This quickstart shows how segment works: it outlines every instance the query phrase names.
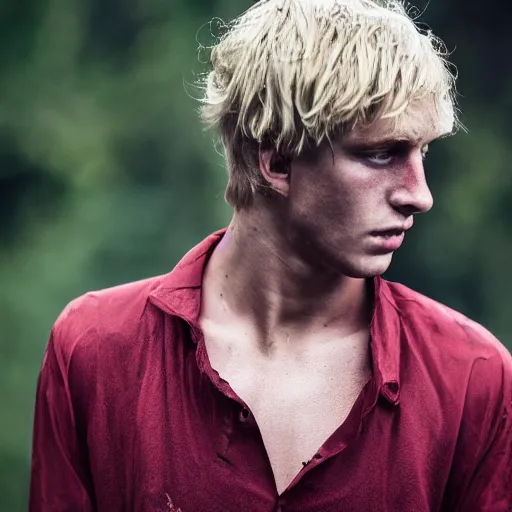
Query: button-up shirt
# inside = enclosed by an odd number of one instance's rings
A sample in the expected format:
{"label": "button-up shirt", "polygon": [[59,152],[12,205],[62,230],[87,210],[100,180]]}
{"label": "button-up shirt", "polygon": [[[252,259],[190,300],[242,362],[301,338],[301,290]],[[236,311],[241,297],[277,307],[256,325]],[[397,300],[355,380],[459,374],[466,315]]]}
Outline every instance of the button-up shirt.
{"label": "button-up shirt", "polygon": [[512,360],[506,349],[484,328],[459,313],[403,286],[377,277],[370,280],[374,295],[370,342],[373,375],[361,391],[348,416],[303,467],[284,492],[279,495],[257,421],[247,405],[211,367],[199,323],[203,271],[212,252],[226,230],[220,230],[192,249],[168,275],[89,293],[69,303],[53,327],[39,376],[35,413],[30,502],[30,512],[274,512],[425,512],[430,511],[503,512],[512,510]]}

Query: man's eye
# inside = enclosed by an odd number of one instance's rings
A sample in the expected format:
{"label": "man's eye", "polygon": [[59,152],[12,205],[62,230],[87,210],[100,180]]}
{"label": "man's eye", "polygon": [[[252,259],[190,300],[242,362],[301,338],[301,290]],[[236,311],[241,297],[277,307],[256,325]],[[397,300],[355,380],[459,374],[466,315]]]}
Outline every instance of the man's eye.
{"label": "man's eye", "polygon": [[[398,145],[397,146],[373,151],[366,152],[365,157],[372,165],[383,166],[391,164],[397,158],[406,158],[411,151],[410,147],[406,146]],[[424,161],[427,156],[429,148],[426,144],[425,146],[421,148],[421,156]]]}
{"label": "man's eye", "polygon": [[387,151],[381,151],[379,152],[370,153],[366,155],[366,159],[373,164],[378,165],[386,165],[391,163],[393,159],[393,155]]}

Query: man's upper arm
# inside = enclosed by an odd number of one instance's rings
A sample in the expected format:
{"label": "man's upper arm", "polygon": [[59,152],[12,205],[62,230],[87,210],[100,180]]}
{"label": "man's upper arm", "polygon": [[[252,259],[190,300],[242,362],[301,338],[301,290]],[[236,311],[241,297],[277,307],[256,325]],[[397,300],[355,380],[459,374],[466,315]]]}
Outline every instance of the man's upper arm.
{"label": "man's upper arm", "polygon": [[493,439],[489,448],[478,465],[470,483],[469,490],[458,510],[468,512],[475,511],[512,512],[512,417],[510,407],[503,414],[499,427]]}
{"label": "man's upper arm", "polygon": [[479,402],[480,410],[470,416],[476,420],[470,428],[474,431],[481,429],[481,441],[471,446],[471,441],[463,444],[469,459],[475,454],[475,463],[469,475],[466,491],[460,495],[457,510],[468,512],[479,511],[512,512],[512,358],[504,351],[500,351],[500,355],[488,360],[482,360],[478,362],[479,367],[473,376],[470,392],[477,394],[476,388],[485,390],[487,382],[495,389],[489,392],[481,391],[481,399],[488,399],[490,403]]}
{"label": "man's upper arm", "polygon": [[29,510],[35,512],[93,511],[90,478],[85,450],[78,439],[72,392],[68,376],[73,341],[65,338],[72,334],[63,325],[64,321],[59,319],[53,329],[45,353],[37,387],[34,423]]}

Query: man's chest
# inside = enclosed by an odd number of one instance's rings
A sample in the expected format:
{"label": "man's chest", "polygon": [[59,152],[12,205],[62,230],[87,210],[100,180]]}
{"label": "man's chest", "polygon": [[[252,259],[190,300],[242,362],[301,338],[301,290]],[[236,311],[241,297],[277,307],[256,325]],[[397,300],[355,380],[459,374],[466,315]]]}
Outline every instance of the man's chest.
{"label": "man's chest", "polygon": [[335,378],[331,379],[310,375],[286,375],[280,378],[252,374],[248,372],[244,377],[219,374],[228,381],[236,393],[248,406],[248,414],[253,416],[260,433],[274,476],[277,490],[280,495],[305,465],[311,460],[325,442],[342,424],[350,412],[368,377],[365,373],[354,374],[343,379]]}
{"label": "man's chest", "polygon": [[[216,380],[198,367],[195,350],[184,355],[170,354],[154,360],[140,373],[137,386],[114,386],[112,379],[107,377],[100,384],[90,421],[88,449],[99,510],[210,512],[249,510],[271,512],[277,509],[279,493],[297,476],[296,483],[279,498],[283,509],[298,512],[356,510],[415,510],[419,512],[440,509],[431,505],[439,502],[450,466],[451,446],[438,437],[430,438],[431,426],[422,433],[410,428],[417,418],[410,407],[397,408],[381,403],[372,408],[357,435],[342,441],[336,433],[323,453],[334,454],[320,459],[315,458],[302,470],[302,463],[308,461],[345,419],[366,378],[349,378],[351,365],[347,360],[341,368],[335,357],[324,360],[325,372],[310,372],[307,367],[301,367],[302,373],[294,371],[293,365],[266,374],[261,366],[251,369],[241,363],[224,366],[212,364],[235,391],[240,401],[228,397],[216,386]],[[244,418],[243,403],[253,412],[248,419]]]}
{"label": "man's chest", "polygon": [[225,354],[214,340],[207,341],[208,354],[212,366],[247,406],[245,413],[247,420],[253,421],[260,433],[273,473],[278,493],[282,493],[309,460],[310,461],[324,443],[345,421],[364,385],[370,379],[370,369],[364,340],[362,338],[350,346],[358,348],[349,355],[342,350],[320,350],[298,358],[291,357],[268,361],[243,352]]}

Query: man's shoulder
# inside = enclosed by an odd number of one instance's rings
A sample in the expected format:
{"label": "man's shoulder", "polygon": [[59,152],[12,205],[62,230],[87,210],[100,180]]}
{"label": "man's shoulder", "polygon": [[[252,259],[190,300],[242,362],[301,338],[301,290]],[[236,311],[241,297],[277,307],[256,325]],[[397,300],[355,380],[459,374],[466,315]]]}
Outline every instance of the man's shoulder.
{"label": "man's shoulder", "polygon": [[102,289],[88,292],[74,299],[66,305],[53,325],[51,336],[52,347],[65,358],[70,356],[78,348],[85,348],[100,344],[107,340],[111,343],[124,343],[134,339],[134,335],[144,322],[147,312],[149,295],[161,284],[163,276],[158,276]]}
{"label": "man's shoulder", "polygon": [[386,298],[396,309],[402,325],[409,333],[414,334],[411,338],[417,340],[417,349],[442,353],[445,359],[473,361],[480,359],[486,360],[505,367],[512,377],[512,357],[500,340],[485,327],[452,308],[414,290],[402,284],[387,281],[384,293]]}
{"label": "man's shoulder", "polygon": [[402,323],[406,326],[415,326],[432,337],[441,339],[446,342],[445,347],[451,346],[451,342],[455,343],[457,348],[462,348],[459,344],[463,344],[468,348],[473,345],[475,349],[488,350],[506,350],[500,341],[485,327],[452,308],[402,284],[389,281],[386,281],[386,289],[384,294],[388,301],[396,308]]}

